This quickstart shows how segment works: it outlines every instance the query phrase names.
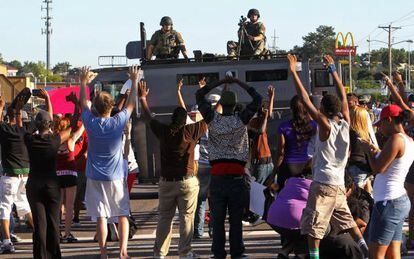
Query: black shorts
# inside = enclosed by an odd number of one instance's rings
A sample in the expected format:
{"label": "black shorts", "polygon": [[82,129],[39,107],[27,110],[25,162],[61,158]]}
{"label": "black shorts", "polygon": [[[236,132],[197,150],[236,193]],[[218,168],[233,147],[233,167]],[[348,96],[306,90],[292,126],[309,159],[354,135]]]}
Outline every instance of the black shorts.
{"label": "black shorts", "polygon": [[302,174],[305,167],[306,167],[307,163],[290,164],[286,163],[283,162],[279,168],[277,174],[277,183],[279,186],[279,191],[284,187],[286,180],[290,178],[291,177],[296,177]]}
{"label": "black shorts", "polygon": [[70,187],[77,186],[77,176],[68,175],[64,175],[62,176],[58,176],[61,189],[62,188],[66,188]]}

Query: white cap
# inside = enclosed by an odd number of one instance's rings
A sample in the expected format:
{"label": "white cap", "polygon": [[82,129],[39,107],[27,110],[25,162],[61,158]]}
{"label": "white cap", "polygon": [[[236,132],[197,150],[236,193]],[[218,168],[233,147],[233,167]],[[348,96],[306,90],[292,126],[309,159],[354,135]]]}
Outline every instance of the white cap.
{"label": "white cap", "polygon": [[220,95],[216,94],[210,94],[207,99],[208,99],[208,100],[212,105],[216,105],[220,99],[221,97]]}

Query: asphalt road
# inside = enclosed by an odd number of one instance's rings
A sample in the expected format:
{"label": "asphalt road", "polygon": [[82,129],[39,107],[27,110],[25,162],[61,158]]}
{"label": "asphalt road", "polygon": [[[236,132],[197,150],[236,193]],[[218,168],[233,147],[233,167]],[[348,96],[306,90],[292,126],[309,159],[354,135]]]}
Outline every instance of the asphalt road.
{"label": "asphalt road", "polygon": [[[155,235],[155,230],[157,222],[157,210],[158,200],[154,199],[157,189],[157,185],[138,185],[134,187],[131,203],[131,208],[137,224],[139,228],[137,233],[129,242],[129,255],[133,258],[152,258]],[[252,258],[276,258],[278,250],[280,247],[280,239],[279,235],[268,227],[266,223],[254,227],[248,226],[244,226],[244,237],[246,249],[246,253]],[[80,259],[99,258],[99,248],[97,242],[92,241],[95,231],[95,224],[89,220],[83,211],[81,217],[81,227],[74,227],[72,233],[79,239],[77,243],[67,244],[61,244],[62,254],[64,258],[73,258]],[[31,232],[24,226],[17,226],[15,232],[24,240],[16,245],[16,253],[12,255],[1,255],[0,258],[32,258],[32,253]],[[212,241],[206,232],[202,239],[193,241],[193,248],[196,253],[200,254],[202,258],[208,258],[212,255],[210,251]],[[177,247],[179,239],[177,215],[174,219],[173,233],[173,237],[168,258],[178,258]],[[118,258],[117,242],[108,242],[109,253],[109,258]],[[410,252],[408,256],[402,258],[414,258],[414,253]]]}

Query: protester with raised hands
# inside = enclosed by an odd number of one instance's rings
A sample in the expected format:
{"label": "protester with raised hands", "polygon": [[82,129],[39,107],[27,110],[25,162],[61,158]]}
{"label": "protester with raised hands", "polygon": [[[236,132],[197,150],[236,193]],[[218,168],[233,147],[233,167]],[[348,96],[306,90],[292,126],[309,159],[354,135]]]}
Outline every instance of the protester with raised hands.
{"label": "protester with raised hands", "polygon": [[[408,114],[401,109],[398,105],[392,104],[383,108],[380,115],[380,120],[376,123],[382,133],[388,138],[381,151],[371,144],[365,141],[359,141],[368,154],[369,163],[373,171],[376,175],[373,188],[373,196],[375,203],[370,222],[369,233],[370,244],[369,245],[370,258],[383,258],[386,256],[390,258],[399,258],[402,238],[402,230],[405,219],[409,212],[410,208],[410,203],[404,185],[405,180],[409,169],[414,160],[412,154],[414,151],[414,140],[406,134],[403,126],[403,122],[406,118]],[[390,82],[386,83],[390,86]]]}
{"label": "protester with raised hands", "polygon": [[[29,132],[25,134],[24,139],[30,159],[30,171],[26,187],[27,189],[27,196],[33,216],[34,227],[33,236],[33,254],[34,258],[61,258],[59,242],[59,232],[60,209],[61,201],[60,184],[56,172],[56,160],[58,150],[61,144],[69,139],[71,131],[70,127],[58,133],[53,133],[52,128],[53,122],[51,114],[53,114],[52,107],[47,100],[48,111],[40,110],[37,114],[34,121],[37,131],[33,134]],[[40,96],[48,100],[50,99],[46,91],[42,90]]]}
{"label": "protester with raised hands", "polygon": [[152,116],[147,100],[149,92],[145,81],[141,81],[139,85],[139,99],[142,106],[143,117],[159,141],[161,156],[161,175],[159,183],[159,207],[158,205],[159,216],[154,247],[154,258],[163,258],[168,255],[171,240],[172,222],[176,209],[178,208],[180,223],[180,239],[178,247],[178,253],[181,258],[198,258],[199,256],[193,252],[191,244],[194,231],[194,214],[196,209],[199,190],[199,184],[194,165],[194,149],[198,141],[207,131],[207,125],[202,121],[190,124],[186,124],[187,118],[187,110],[181,106],[174,109],[171,119],[171,123],[167,124],[162,123]]}
{"label": "protester with raised hands", "polygon": [[[225,220],[228,209],[229,215],[230,231],[230,253],[233,258],[246,258],[243,239],[242,220],[243,213],[245,206],[248,201],[248,190],[244,178],[245,170],[245,166],[249,156],[248,134],[247,125],[252,118],[258,111],[263,98],[254,88],[235,78],[229,77],[212,84],[207,85],[199,89],[196,93],[196,99],[198,107],[205,121],[208,125],[209,135],[209,157],[212,167],[211,171],[210,193],[211,209],[213,217],[213,243],[211,248],[215,258],[225,258],[227,254],[225,247]],[[210,103],[206,100],[205,96],[213,89],[221,85],[235,83],[243,89],[251,96],[252,100],[244,109],[236,113],[235,110],[237,102],[237,98],[236,93],[228,90],[223,91],[219,102],[223,110],[221,114],[214,110]]]}
{"label": "protester with raised hands", "polygon": [[[405,87],[400,73],[396,71],[391,74],[395,82],[396,82],[397,88],[392,81],[387,75],[383,74],[383,80],[385,81],[386,85],[390,91],[392,98],[401,109],[404,110],[408,122],[404,129],[406,132],[406,134],[412,138],[414,137],[414,122],[413,118],[414,112],[409,108],[405,92]],[[404,186],[406,190],[411,204],[408,218],[409,228],[407,244],[407,248],[412,249],[414,246],[414,168],[413,163],[409,169],[407,176],[405,177],[405,181]]]}
{"label": "protester with raised hands", "polygon": [[81,68],[80,104],[82,109],[82,120],[88,135],[88,154],[86,174],[87,178],[87,185],[85,198],[88,215],[97,221],[97,236],[100,248],[101,258],[107,258],[106,237],[107,239],[107,219],[111,217],[118,217],[118,229],[120,246],[119,257],[128,259],[127,248],[129,225],[127,217],[130,211],[129,202],[129,197],[126,182],[127,178],[122,151],[122,137],[125,126],[129,119],[134,108],[137,91],[138,79],[139,70],[137,66],[130,67],[128,75],[132,82],[131,92],[124,108],[119,112],[115,116],[111,117],[111,111],[115,103],[110,94],[103,92],[98,93],[92,101],[92,105],[97,114],[93,115],[87,104],[86,91],[87,84],[91,78],[91,74],[88,67]]}
{"label": "protester with raised hands", "polygon": [[0,96],[0,131],[1,159],[3,170],[3,174],[0,179],[0,214],[2,241],[0,248],[0,254],[14,253],[15,249],[11,239],[10,226],[10,216],[12,212],[13,204],[15,204],[18,216],[27,218],[30,226],[33,226],[33,222],[31,210],[26,195],[26,184],[28,179],[29,167],[29,158],[27,150],[24,144],[24,136],[28,131],[22,127],[22,109],[25,99],[21,96],[17,96],[14,102],[15,104],[14,108],[9,106],[7,110],[7,122],[3,122],[2,118],[3,110],[5,106],[5,102]]}
{"label": "protester with raised hands", "polygon": [[59,177],[62,195],[62,205],[64,205],[65,211],[65,232],[61,240],[62,242],[67,243],[77,242],[77,240],[71,232],[72,221],[73,221],[75,197],[77,188],[78,175],[75,158],[75,144],[82,135],[84,131],[84,126],[82,125],[78,126],[78,122],[80,115],[80,109],[78,100],[73,92],[65,98],[73,103],[75,108],[70,120],[68,117],[59,118],[54,128],[54,133],[59,133],[69,128],[73,129],[68,140],[61,144],[59,148],[56,164],[57,174]]}
{"label": "protester with raised hands", "polygon": [[313,105],[305,88],[302,83],[296,70],[297,59],[295,55],[288,54],[289,68],[294,80],[297,93],[303,102],[310,115],[316,122],[318,126],[315,142],[315,153],[313,157],[313,169],[314,179],[311,185],[306,208],[304,210],[301,221],[301,233],[308,235],[309,253],[311,259],[319,258],[319,248],[320,240],[324,237],[327,228],[329,224],[340,231],[349,231],[365,254],[367,254],[367,246],[351,214],[346,201],[344,181],[344,177],[345,169],[348,157],[349,145],[349,121],[350,123],[348,104],[344,87],[337,73],[333,59],[328,55],[324,57],[327,67],[328,72],[333,76],[338,96],[327,94],[321,100],[320,111]]}

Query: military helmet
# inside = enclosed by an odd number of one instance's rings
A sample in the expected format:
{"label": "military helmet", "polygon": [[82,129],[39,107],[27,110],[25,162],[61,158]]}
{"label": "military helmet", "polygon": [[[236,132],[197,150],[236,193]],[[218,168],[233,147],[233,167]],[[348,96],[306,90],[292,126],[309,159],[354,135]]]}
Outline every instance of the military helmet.
{"label": "military helmet", "polygon": [[161,27],[162,26],[167,25],[173,25],[173,23],[172,19],[168,16],[164,16],[164,18],[163,16],[160,22]]}
{"label": "military helmet", "polygon": [[256,9],[250,9],[248,12],[247,17],[249,18],[253,15],[257,15],[260,19],[260,14],[258,10]]}

